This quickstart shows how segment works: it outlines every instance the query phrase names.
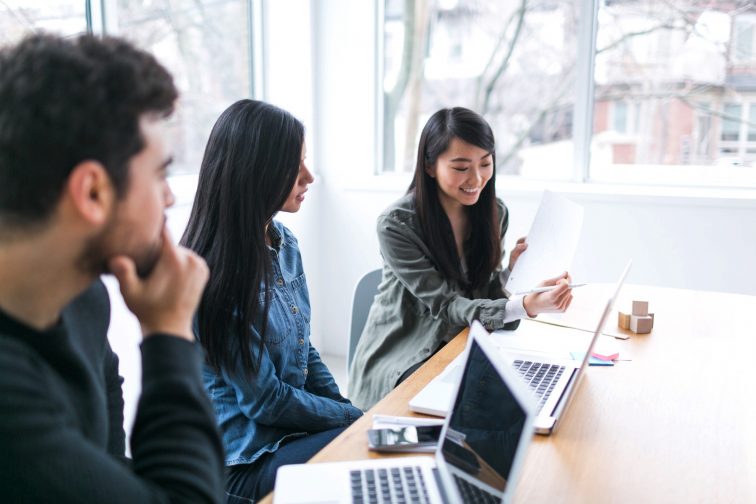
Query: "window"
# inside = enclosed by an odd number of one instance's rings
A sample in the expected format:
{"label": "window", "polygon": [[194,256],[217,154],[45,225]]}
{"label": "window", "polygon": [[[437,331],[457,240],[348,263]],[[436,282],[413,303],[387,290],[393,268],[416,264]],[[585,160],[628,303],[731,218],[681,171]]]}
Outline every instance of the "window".
{"label": "window", "polygon": [[747,120],[747,141],[752,142],[756,141],[756,104],[749,104],[749,114]]}
{"label": "window", "polygon": [[756,15],[747,13],[735,17],[733,31],[732,58],[736,64],[746,64],[756,62],[756,53],[754,33],[756,26]]}
{"label": "window", "polygon": [[627,120],[628,108],[626,103],[622,101],[617,101],[619,102],[614,102],[614,113],[613,128],[615,132],[622,133],[627,133]]}
{"label": "window", "polygon": [[15,43],[31,32],[43,31],[60,34],[66,36],[73,36],[87,31],[86,2],[79,0],[2,0],[0,4],[0,46]]}
{"label": "window", "polygon": [[428,118],[440,108],[456,106],[468,107],[482,114],[493,127],[497,140],[497,167],[500,173],[525,175],[538,178],[570,178],[573,168],[551,160],[572,157],[573,108],[575,87],[575,64],[577,52],[577,25],[580,14],[579,1],[526,0],[503,2],[496,0],[446,0],[435,2],[404,0],[386,0],[384,6],[383,39],[383,172],[413,170],[419,133]]}
{"label": "window", "polygon": [[112,29],[153,54],[172,74],[181,94],[173,120],[174,134],[174,162],[171,168],[173,173],[191,173],[199,170],[205,146],[211,129],[221,112],[236,100],[250,96],[250,53],[247,0],[199,0],[195,2],[172,2],[168,0],[118,1]]}
{"label": "window", "polygon": [[[464,105],[485,115],[497,135],[497,159],[499,172],[538,178],[683,185],[756,186],[756,7],[744,2],[681,0],[603,0],[596,11],[581,11],[593,2],[536,0],[507,1],[463,0],[414,1],[384,0],[383,161],[380,172],[412,170],[418,131],[432,112],[443,106]],[[590,99],[580,96],[591,89]]]}
{"label": "window", "polygon": [[722,132],[721,137],[722,141],[738,141],[740,136],[741,112],[741,105],[737,104],[725,104],[722,116]]}
{"label": "window", "polygon": [[751,102],[744,104],[733,104],[729,103],[724,105],[722,116],[721,139],[719,150],[721,157],[719,161],[721,165],[746,166],[756,166],[756,103]]}
{"label": "window", "polygon": [[[595,65],[594,128],[591,150],[590,179],[597,180],[683,185],[708,184],[736,186],[756,184],[756,143],[756,125],[750,125],[750,118],[756,119],[756,108],[751,108],[750,101],[756,102],[756,61],[753,50],[753,14],[731,2],[697,2],[693,0],[672,0],[668,2],[639,0],[603,2],[598,11]],[[632,101],[638,104],[637,130],[633,136],[620,135],[625,113],[618,103]],[[608,103],[613,103],[613,123],[608,123],[606,116]],[[742,172],[742,167],[753,167],[752,174]]]}
{"label": "window", "polygon": [[205,145],[212,125],[223,110],[234,101],[252,95],[250,25],[253,17],[250,11],[253,5],[260,6],[264,0],[198,0],[191,2],[178,2],[167,0],[5,0],[0,2],[0,44],[14,43],[33,31],[45,31],[72,36],[86,32],[117,34],[123,36],[154,55],[172,74],[181,95],[173,118],[175,161],[171,166],[172,174],[195,173],[199,170]]}

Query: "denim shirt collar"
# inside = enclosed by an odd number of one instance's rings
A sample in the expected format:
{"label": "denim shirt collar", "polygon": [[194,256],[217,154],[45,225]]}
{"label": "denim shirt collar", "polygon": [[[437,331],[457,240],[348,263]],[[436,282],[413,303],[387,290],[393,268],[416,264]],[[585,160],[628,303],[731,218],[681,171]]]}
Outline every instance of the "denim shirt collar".
{"label": "denim shirt collar", "polygon": [[282,224],[281,224],[276,221],[271,221],[271,223],[269,224],[267,232],[271,242],[271,245],[268,246],[269,249],[279,252],[286,244],[283,229],[281,229]]}

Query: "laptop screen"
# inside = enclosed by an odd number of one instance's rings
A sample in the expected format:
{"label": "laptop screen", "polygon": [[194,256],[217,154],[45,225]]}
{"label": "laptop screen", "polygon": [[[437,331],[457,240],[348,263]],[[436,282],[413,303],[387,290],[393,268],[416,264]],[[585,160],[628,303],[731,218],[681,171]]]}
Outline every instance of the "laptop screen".
{"label": "laptop screen", "polygon": [[449,424],[441,448],[441,454],[446,462],[470,477],[500,492],[505,491],[520,440],[524,430],[527,414],[477,342],[473,340],[463,373],[459,390],[448,419]]}

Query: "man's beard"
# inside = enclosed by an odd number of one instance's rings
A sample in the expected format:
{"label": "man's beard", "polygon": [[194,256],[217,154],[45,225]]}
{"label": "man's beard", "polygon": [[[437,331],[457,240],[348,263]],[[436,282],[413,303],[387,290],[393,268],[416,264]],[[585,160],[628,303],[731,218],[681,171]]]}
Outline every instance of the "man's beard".
{"label": "man's beard", "polygon": [[151,244],[143,250],[139,257],[135,258],[131,258],[135,261],[137,274],[141,279],[146,279],[151,274],[160,258],[162,247],[162,236],[158,241]]}
{"label": "man's beard", "polygon": [[[90,274],[97,276],[111,273],[108,263],[111,258],[115,256],[112,252],[108,252],[106,244],[106,233],[92,238],[88,241],[78,262],[80,269]],[[160,258],[163,244],[162,234],[157,240],[143,247],[137,253],[129,253],[123,252],[117,255],[125,255],[131,258],[135,263],[137,275],[142,279],[149,277]]]}

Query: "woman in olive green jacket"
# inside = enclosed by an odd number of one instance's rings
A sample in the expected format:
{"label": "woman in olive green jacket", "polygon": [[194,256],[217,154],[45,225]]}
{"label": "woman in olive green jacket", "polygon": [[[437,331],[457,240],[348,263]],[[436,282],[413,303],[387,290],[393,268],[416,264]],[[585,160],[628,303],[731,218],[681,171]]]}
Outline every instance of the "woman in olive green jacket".
{"label": "woman in olive green jacket", "polygon": [[407,194],[379,215],[377,227],[380,249],[384,261],[382,279],[357,348],[350,370],[349,393],[354,404],[364,409],[371,407],[457,334],[474,320],[478,320],[489,330],[515,328],[520,318],[548,311],[564,311],[570,304],[572,297],[567,273],[545,281],[541,285],[560,285],[552,291],[507,299],[502,288],[515,262],[527,245],[524,238],[519,239],[510,256],[509,267],[503,270],[501,264],[504,253],[504,238],[508,225],[508,208],[495,196],[495,144],[492,129],[481,116],[467,109],[458,107],[437,111],[424,127],[419,143],[415,175]]}

